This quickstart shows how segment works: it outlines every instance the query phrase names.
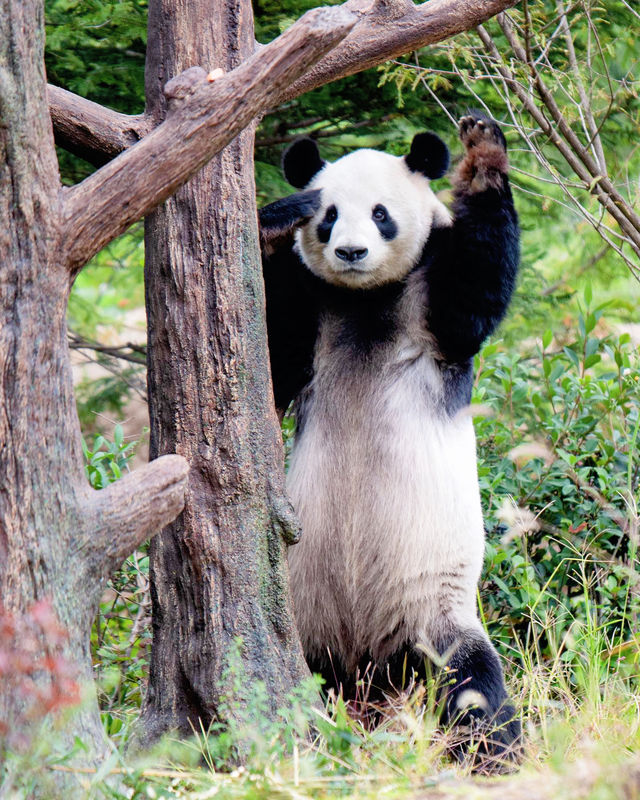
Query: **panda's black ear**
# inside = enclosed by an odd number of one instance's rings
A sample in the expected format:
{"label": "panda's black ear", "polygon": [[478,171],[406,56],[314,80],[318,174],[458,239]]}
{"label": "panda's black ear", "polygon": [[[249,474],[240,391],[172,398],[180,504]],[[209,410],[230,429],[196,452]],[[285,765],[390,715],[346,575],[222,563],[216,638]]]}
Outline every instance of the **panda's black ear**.
{"label": "panda's black ear", "polygon": [[285,177],[290,184],[296,188],[301,189],[307,186],[312,179],[323,167],[325,163],[320,156],[316,142],[312,138],[305,137],[294,141],[285,152],[283,156],[283,169]]}
{"label": "panda's black ear", "polygon": [[449,152],[447,146],[436,134],[429,132],[416,134],[412,142],[409,154],[405,156],[405,160],[410,170],[414,172],[419,172],[429,179],[441,178],[447,171],[449,164]]}

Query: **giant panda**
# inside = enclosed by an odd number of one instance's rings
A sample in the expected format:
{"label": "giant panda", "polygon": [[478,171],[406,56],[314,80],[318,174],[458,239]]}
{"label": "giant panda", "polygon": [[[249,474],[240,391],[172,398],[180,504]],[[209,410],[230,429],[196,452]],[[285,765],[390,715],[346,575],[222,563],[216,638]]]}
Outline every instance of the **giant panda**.
{"label": "giant panda", "polygon": [[284,155],[284,175],[299,192],[260,210],[270,356],[276,404],[281,413],[292,403],[296,429],[286,485],[302,526],[301,541],[289,549],[289,569],[297,625],[309,667],[348,697],[355,697],[359,677],[384,694],[398,689],[411,673],[423,676],[429,659],[445,670],[442,692],[445,722],[486,731],[484,750],[491,757],[516,752],[521,728],[506,693],[500,661],[478,618],[476,595],[483,560],[484,530],[477,473],[474,430],[469,409],[473,377],[472,358],[504,315],[514,287],[519,259],[518,221],[509,185],[505,138],[496,123],[478,113],[461,118],[458,131],[466,152],[453,177],[452,212],[436,197],[429,182],[447,171],[450,157],[446,146],[434,133],[418,133],[403,158],[363,148],[330,163],[322,160],[314,140],[296,141]]}

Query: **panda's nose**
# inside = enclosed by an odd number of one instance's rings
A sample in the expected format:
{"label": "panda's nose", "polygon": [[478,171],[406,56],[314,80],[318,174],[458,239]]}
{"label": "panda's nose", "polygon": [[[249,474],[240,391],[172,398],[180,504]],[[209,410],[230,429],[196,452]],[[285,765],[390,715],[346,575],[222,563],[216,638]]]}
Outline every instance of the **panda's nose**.
{"label": "panda's nose", "polygon": [[368,248],[348,247],[335,248],[335,253],[338,258],[344,261],[351,262],[359,261],[365,258],[368,253]]}

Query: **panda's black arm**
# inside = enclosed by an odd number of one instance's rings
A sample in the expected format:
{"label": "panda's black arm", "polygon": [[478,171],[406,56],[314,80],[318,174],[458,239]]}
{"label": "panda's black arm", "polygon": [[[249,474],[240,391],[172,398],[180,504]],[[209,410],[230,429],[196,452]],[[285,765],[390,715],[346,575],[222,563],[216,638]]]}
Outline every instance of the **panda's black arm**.
{"label": "panda's black arm", "polygon": [[276,408],[281,417],[311,378],[314,345],[317,332],[317,311],[304,278],[305,268],[293,248],[293,232],[313,216],[320,203],[320,190],[311,190],[291,195],[268,205],[259,210],[260,231],[266,298],[267,324],[271,370]]}
{"label": "panda's black arm", "polygon": [[507,175],[508,168],[504,138],[496,123],[477,115],[461,119],[460,133],[467,152],[454,177],[453,227],[434,232],[434,243],[438,245],[428,269],[428,324],[444,357],[449,362],[464,362],[478,352],[483,342],[494,330],[506,312],[515,284],[519,258],[519,237],[518,222]]}
{"label": "panda's black arm", "polygon": [[293,234],[297,228],[309,221],[320,205],[320,190],[309,190],[302,192],[296,193],[276,201],[258,210],[261,248],[263,255],[270,255],[279,248],[293,241]]}

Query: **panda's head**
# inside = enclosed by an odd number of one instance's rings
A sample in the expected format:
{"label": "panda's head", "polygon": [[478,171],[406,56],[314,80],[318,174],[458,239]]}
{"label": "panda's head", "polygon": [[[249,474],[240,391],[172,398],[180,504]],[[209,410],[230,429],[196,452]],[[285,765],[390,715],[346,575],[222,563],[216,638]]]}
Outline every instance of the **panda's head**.
{"label": "panda's head", "polygon": [[444,205],[437,199],[430,186],[430,179],[441,177],[448,168],[449,154],[446,146],[434,133],[421,133],[414,137],[409,154],[399,157],[368,149],[357,150],[332,163],[322,161],[314,140],[300,139],[285,152],[283,163],[286,178],[295,188],[320,189],[320,206],[310,222],[296,232],[296,248],[303,261],[312,272],[329,283],[350,288],[370,288],[403,279],[417,263],[433,227],[450,224],[450,216]]}

